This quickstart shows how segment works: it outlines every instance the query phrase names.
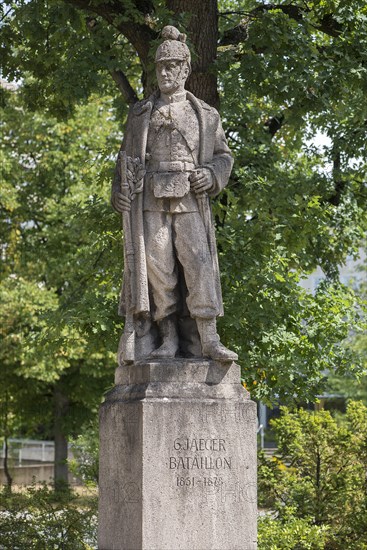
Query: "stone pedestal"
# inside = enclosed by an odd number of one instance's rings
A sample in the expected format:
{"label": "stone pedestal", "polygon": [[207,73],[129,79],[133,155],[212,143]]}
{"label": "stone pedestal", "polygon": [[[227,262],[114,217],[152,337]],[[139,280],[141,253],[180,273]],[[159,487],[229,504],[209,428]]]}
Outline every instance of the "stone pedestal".
{"label": "stone pedestal", "polygon": [[108,393],[100,411],[100,475],[99,550],[256,550],[256,407],[240,383],[240,370],[237,364],[226,365],[204,360],[172,360],[168,361],[145,362],[116,369],[115,389]]}

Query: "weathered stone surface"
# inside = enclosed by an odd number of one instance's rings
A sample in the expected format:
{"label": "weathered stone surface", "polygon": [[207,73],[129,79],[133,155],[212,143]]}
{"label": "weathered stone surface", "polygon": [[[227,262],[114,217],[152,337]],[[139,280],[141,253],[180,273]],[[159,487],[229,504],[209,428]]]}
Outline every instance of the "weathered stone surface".
{"label": "weathered stone surface", "polygon": [[185,90],[185,84],[190,71],[190,52],[184,37],[176,28],[169,26],[162,30],[163,43],[158,47],[156,54],[156,72],[159,91],[135,105],[131,110],[116,168],[112,189],[112,206],[123,215],[124,245],[124,282],[121,293],[120,312],[126,319],[118,353],[119,364],[138,361],[145,358],[206,357],[219,361],[230,362],[237,359],[237,354],[222,345],[216,330],[216,318],[223,313],[223,308],[218,261],[210,199],[219,194],[228,183],[233,162],[218,112]]}
{"label": "weathered stone surface", "polygon": [[185,90],[185,83],[190,71],[190,53],[183,36],[171,25],[162,30],[163,43],[158,47],[155,60],[159,91],[131,109],[116,169],[112,190],[112,204],[123,216],[124,244],[124,281],[121,294],[120,312],[125,318],[124,333],[120,340],[114,389],[108,393],[100,411],[100,463],[99,550],[256,550],[256,407],[240,383],[240,368],[234,362],[238,355],[222,345],[216,327],[216,318],[223,314],[218,260],[210,202],[228,183],[233,163],[218,112]]}
{"label": "weathered stone surface", "polygon": [[142,361],[133,365],[124,365],[117,368],[115,372],[115,385],[128,384],[132,384],[158,381],[163,382],[176,381],[180,383],[188,382],[199,383],[205,383],[210,386],[216,384],[234,384],[238,385],[240,377],[240,367],[233,362],[224,364],[200,359],[192,360],[186,359],[175,359],[174,361],[167,359],[168,360],[146,361]]}
{"label": "weathered stone surface", "polygon": [[[195,361],[185,364],[181,361],[144,363],[133,373],[133,367],[117,375],[117,381],[126,381],[110,392],[101,408],[100,419],[101,448],[100,453],[100,481],[99,550],[256,550],[256,404],[250,401],[240,383],[238,366],[234,364],[223,369],[223,364],[206,361]],[[179,380],[184,389],[181,396],[172,389],[171,380]],[[144,393],[131,389],[135,386],[148,386]],[[187,383],[191,391],[184,391]]]}
{"label": "weathered stone surface", "polygon": [[109,393],[109,400],[128,400],[141,399],[145,397],[158,397],[200,399],[205,398],[242,398],[246,390],[239,384],[240,374],[240,367],[234,363],[223,363],[201,360],[162,360],[154,362],[143,361],[135,365],[124,365],[116,369],[115,378],[116,387]]}

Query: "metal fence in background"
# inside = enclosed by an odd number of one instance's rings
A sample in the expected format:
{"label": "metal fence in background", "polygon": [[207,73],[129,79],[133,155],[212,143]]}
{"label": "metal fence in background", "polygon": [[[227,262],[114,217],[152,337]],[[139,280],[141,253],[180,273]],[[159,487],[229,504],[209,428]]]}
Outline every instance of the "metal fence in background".
{"label": "metal fence in background", "polygon": [[[18,465],[20,466],[25,463],[50,462],[54,462],[54,442],[52,441],[21,439],[8,439],[8,457],[11,461],[13,465]],[[3,461],[5,454],[5,441],[0,449],[0,457]]]}

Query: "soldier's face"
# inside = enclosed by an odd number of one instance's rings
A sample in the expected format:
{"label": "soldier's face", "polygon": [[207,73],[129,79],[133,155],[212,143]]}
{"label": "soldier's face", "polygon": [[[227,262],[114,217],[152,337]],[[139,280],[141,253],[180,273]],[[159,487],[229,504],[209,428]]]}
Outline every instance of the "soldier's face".
{"label": "soldier's face", "polygon": [[159,89],[163,93],[170,94],[184,90],[184,86],[189,72],[188,63],[175,60],[167,60],[163,61],[159,61],[156,65],[156,72]]}

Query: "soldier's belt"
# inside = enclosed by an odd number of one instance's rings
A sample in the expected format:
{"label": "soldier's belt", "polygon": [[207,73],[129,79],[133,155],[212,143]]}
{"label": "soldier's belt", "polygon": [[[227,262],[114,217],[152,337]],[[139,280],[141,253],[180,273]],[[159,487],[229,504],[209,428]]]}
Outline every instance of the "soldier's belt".
{"label": "soldier's belt", "polygon": [[158,162],[150,161],[147,166],[147,172],[185,172],[194,170],[196,168],[194,163],[187,162],[183,161],[173,161],[169,162],[163,161]]}

